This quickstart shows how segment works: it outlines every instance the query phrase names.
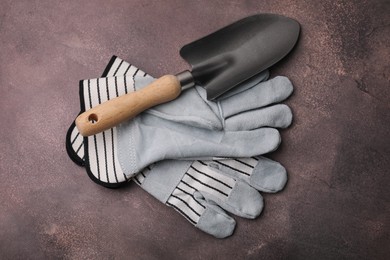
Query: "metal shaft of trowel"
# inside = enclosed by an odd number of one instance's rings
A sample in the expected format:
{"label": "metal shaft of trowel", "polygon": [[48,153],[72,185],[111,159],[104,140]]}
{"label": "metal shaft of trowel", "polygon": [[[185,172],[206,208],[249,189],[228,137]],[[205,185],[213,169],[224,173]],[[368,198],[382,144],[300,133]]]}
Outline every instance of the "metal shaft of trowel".
{"label": "metal shaft of trowel", "polygon": [[191,73],[191,72],[187,70],[182,72],[181,72],[175,75],[179,81],[181,86],[182,91],[190,88],[194,86],[195,86],[195,82],[194,78]]}

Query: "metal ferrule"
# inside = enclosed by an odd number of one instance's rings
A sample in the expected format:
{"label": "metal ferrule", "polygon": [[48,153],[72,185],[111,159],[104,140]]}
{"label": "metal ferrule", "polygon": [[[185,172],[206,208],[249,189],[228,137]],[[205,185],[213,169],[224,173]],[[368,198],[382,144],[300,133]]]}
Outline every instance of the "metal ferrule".
{"label": "metal ferrule", "polygon": [[194,86],[195,84],[194,79],[190,71],[186,70],[186,71],[181,72],[177,74],[176,75],[176,76],[179,81],[181,85],[181,89],[184,90],[185,90]]}

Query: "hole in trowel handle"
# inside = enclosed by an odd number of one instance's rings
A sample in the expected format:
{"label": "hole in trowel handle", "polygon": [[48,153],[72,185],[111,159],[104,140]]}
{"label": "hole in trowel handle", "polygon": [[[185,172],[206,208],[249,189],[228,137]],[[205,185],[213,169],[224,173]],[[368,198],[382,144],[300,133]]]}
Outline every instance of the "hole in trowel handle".
{"label": "hole in trowel handle", "polygon": [[98,116],[95,114],[90,114],[88,117],[88,121],[92,123],[93,124],[97,122],[98,120]]}

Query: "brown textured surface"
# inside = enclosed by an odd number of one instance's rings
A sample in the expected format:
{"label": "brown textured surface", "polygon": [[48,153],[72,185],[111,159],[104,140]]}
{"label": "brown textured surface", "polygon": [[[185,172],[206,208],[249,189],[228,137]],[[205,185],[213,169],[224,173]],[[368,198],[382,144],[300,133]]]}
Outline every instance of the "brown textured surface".
{"label": "brown textured surface", "polygon": [[[7,259],[132,259],[216,258],[221,259],[335,258],[388,259],[390,254],[389,222],[390,116],[390,78],[389,59],[390,55],[389,2],[385,0],[343,1],[190,1],[173,0],[165,1],[90,1],[82,5],[77,1],[21,1],[1,0],[0,5],[0,148],[0,259]],[[295,85],[295,92],[288,102],[295,114],[293,127],[282,132],[283,146],[269,157],[281,162],[289,170],[289,183],[282,193],[265,196],[266,206],[262,216],[255,220],[237,219],[238,224],[234,235],[228,239],[218,240],[199,231],[173,210],[161,204],[134,184],[120,190],[109,190],[98,186],[89,180],[83,169],[73,164],[66,154],[64,141],[67,128],[78,111],[78,79],[99,76],[112,54],[116,54],[156,76],[179,71],[187,66],[178,53],[180,46],[240,18],[260,11],[283,14],[297,19],[303,25],[299,45],[289,57],[273,68],[272,75],[287,75]]]}

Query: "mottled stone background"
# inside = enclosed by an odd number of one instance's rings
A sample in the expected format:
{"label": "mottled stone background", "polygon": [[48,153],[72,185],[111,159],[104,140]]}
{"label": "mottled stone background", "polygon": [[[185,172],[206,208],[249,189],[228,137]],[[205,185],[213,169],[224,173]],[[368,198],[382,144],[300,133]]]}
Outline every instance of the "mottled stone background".
{"label": "mottled stone background", "polygon": [[[390,259],[390,205],[389,201],[390,167],[390,26],[390,5],[388,0],[322,1],[271,1],[189,1],[173,0],[157,1],[119,0],[107,1],[1,0],[0,9],[0,259],[245,259]],[[283,164],[289,171],[289,183],[282,193],[265,196],[266,208],[257,220],[236,219],[238,224],[234,235],[228,239],[218,240],[196,229],[175,211],[161,204],[134,184],[119,190],[106,189],[91,182],[82,168],[75,165],[67,156],[65,149],[66,130],[79,110],[78,95],[78,80],[99,76],[113,53],[156,76],[177,72],[189,66],[177,54],[181,46],[245,16],[261,12],[278,13],[297,19],[302,27],[300,41],[293,53],[272,69],[272,75],[287,75],[295,85],[295,92],[288,102],[294,113],[294,124],[287,130],[282,131],[283,143],[280,149],[269,156]]]}

